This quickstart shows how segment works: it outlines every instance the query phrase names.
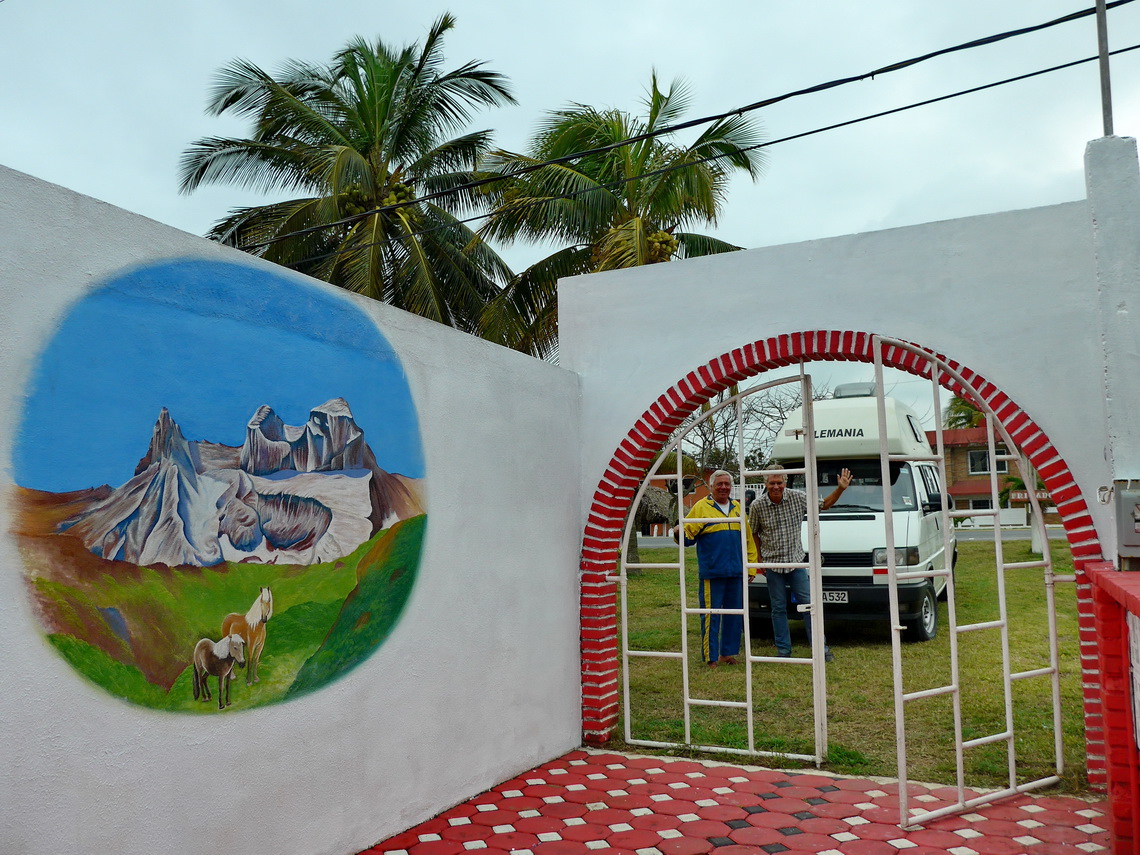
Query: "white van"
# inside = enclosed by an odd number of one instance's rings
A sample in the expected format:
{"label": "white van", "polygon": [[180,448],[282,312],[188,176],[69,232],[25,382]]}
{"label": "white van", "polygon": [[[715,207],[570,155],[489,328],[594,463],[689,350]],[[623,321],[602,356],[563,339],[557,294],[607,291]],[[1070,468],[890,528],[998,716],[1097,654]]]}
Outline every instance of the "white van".
{"label": "white van", "polygon": [[[852,484],[829,510],[819,513],[824,619],[887,620],[890,614],[877,406],[872,383],[838,385],[833,398],[813,403],[818,491],[821,500],[835,489],[839,472],[845,467],[852,472]],[[943,500],[937,467],[932,461],[892,462],[890,466],[896,572],[945,568],[947,559],[941,512]],[[898,582],[900,615],[906,640],[925,641],[935,637],[938,627],[937,601],[947,584],[945,575],[933,578]],[[889,453],[919,457],[933,455],[916,413],[889,396],[885,400]],[[803,412],[800,408],[789,414],[771,450],[773,459],[790,469],[804,466]],[[750,613],[754,628],[763,629],[770,618],[770,600],[764,576],[758,574],[750,589]],[[790,488],[804,490],[803,474],[788,478]],[[950,567],[957,561],[956,541],[950,528]],[[748,484],[760,494],[763,484]],[[793,606],[788,616],[800,616]],[[805,520],[804,544],[808,537]]]}

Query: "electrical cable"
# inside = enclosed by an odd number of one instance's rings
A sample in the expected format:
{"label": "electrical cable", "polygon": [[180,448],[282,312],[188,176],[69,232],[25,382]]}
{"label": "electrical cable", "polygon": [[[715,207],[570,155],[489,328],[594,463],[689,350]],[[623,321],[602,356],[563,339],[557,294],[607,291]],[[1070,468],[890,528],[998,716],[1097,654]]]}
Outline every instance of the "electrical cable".
{"label": "electrical cable", "polygon": [[[341,225],[347,225],[379,213],[413,205],[474,188],[524,175],[542,168],[609,151],[659,136],[740,115],[794,98],[823,91],[907,68],[944,55],[996,43],[1011,38],[1039,31],[1096,14],[1095,7],[1071,13],[1049,21],[976,39],[889,64],[862,74],[836,79],[762,100],[724,112],[659,128],[606,145],[561,156],[506,172],[465,183],[461,186],[428,193],[413,199],[384,206],[332,222],[295,231],[261,242],[249,245],[249,249],[256,249],[284,239]],[[1130,3],[1135,0],[1111,0],[1104,8],[1109,9]]]}
{"label": "electrical cable", "polygon": [[[1092,56],[944,95],[779,138],[743,148],[739,151],[749,151],[775,145],[842,128],[993,88],[1096,61],[1100,57]],[[627,177],[563,195],[544,197],[531,203],[534,207],[554,201],[571,199],[602,189],[613,189],[624,184],[657,176],[679,168],[685,168],[730,156],[729,154],[715,154],[676,166],[666,167]],[[451,228],[490,217],[491,213],[484,213],[403,235],[402,239],[414,238],[433,232]],[[280,236],[274,240],[250,245],[251,249],[263,247],[285,238],[344,224],[337,222]],[[306,258],[294,264],[299,264],[322,260],[340,254],[339,250]],[[1140,49],[1139,44],[1109,52],[1111,57]],[[355,253],[379,245],[379,241],[354,248]],[[404,207],[407,203],[379,208],[378,212]]]}

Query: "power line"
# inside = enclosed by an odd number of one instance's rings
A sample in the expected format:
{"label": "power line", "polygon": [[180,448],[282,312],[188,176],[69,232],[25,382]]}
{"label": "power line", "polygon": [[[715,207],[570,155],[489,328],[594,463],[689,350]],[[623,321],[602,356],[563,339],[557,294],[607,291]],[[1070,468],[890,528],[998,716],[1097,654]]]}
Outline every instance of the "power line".
{"label": "power line", "polygon": [[[342,225],[348,225],[376,214],[418,204],[530,173],[546,167],[606,152],[660,136],[737,116],[785,101],[901,70],[944,55],[984,46],[1046,29],[1096,14],[1095,7],[1067,14],[1049,21],[976,39],[889,64],[861,74],[832,80],[758,101],[728,111],[659,128],[606,145],[572,153],[465,183],[459,186],[428,193],[410,200],[382,206],[328,223],[297,230],[249,245],[249,249],[257,249],[285,239]],[[1104,8],[1113,8],[1133,2],[1133,0],[1112,0]],[[764,144],[743,150],[759,148]]]}
{"label": "power line", "polygon": [[[997,87],[1066,69],[1098,60],[1100,56],[1092,56],[963,90],[806,131],[740,149],[747,152],[854,125]],[[714,154],[677,166],[665,167],[558,196],[549,196],[529,203],[534,207],[554,201],[576,198],[601,188],[612,189],[625,184],[729,156],[728,154]],[[407,234],[403,238],[412,238],[488,218],[491,213],[483,213]],[[286,238],[345,224],[341,221],[279,236],[273,240],[250,245],[254,248],[260,248]],[[302,259],[294,265],[326,259],[340,254],[339,250]],[[1140,49],[1140,44],[1110,52],[1112,56]],[[411,203],[401,203],[396,205],[382,207],[374,213],[396,209]],[[378,241],[354,248],[355,253],[381,244]]]}

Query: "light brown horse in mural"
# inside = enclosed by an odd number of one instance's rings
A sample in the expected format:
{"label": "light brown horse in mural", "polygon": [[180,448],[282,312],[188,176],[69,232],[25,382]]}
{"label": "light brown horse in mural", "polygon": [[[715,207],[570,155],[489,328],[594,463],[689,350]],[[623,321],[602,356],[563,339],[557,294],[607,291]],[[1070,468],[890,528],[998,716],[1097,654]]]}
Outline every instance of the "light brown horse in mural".
{"label": "light brown horse in mural", "polygon": [[245,643],[239,634],[230,634],[215,642],[208,638],[201,639],[195,646],[192,658],[193,692],[195,700],[199,699],[208,700],[212,698],[208,680],[211,675],[218,677],[218,702],[220,710],[230,705],[230,687],[234,667],[245,663],[244,650]]}
{"label": "light brown horse in mural", "polygon": [[[224,618],[222,624],[222,635],[238,634],[244,640],[247,654],[246,684],[251,685],[259,681],[258,665],[266,640],[266,623],[272,617],[273,607],[272,593],[269,587],[261,587],[258,597],[246,614],[231,613]],[[231,679],[236,679],[236,675],[231,674]]]}

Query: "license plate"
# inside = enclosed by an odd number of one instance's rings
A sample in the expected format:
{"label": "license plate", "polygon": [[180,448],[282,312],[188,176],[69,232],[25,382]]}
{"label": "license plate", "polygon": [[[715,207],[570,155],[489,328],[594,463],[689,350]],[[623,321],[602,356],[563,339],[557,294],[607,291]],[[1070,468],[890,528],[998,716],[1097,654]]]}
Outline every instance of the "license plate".
{"label": "license plate", "polygon": [[824,603],[848,603],[848,591],[822,591],[822,598]]}

